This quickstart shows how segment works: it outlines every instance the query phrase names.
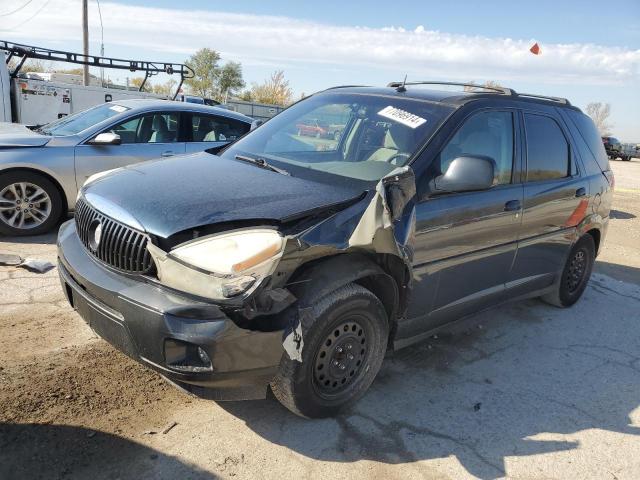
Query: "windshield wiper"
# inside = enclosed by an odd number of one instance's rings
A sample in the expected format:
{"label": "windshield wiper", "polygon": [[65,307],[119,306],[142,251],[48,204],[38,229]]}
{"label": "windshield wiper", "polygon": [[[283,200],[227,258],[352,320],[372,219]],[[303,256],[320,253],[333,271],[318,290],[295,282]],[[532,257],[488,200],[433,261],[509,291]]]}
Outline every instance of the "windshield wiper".
{"label": "windshield wiper", "polygon": [[289,172],[283,169],[274,166],[269,164],[264,158],[259,157],[255,158],[243,155],[238,154],[235,155],[235,159],[246,162],[251,163],[260,167],[261,168],[265,169],[284,175],[290,176]]}

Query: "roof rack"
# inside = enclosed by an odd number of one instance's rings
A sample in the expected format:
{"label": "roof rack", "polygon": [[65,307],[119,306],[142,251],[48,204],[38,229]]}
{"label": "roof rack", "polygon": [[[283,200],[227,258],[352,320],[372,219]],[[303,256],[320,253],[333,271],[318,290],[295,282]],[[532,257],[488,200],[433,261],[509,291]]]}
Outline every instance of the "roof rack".
{"label": "roof rack", "polygon": [[180,75],[180,81],[175,93],[172,97],[175,101],[185,79],[194,78],[194,71],[188,65],[173,63],[141,61],[120,59],[82,54],[14,43],[0,40],[0,50],[6,53],[6,64],[14,57],[20,57],[18,64],[11,74],[12,79],[16,77],[28,58],[85,65],[94,67],[127,70],[131,72],[145,72],[145,77],[139,88],[141,92],[148,78],[159,73],[165,73],[171,75],[175,73]]}
{"label": "roof rack", "polygon": [[506,87],[477,85],[472,83],[450,82],[428,81],[415,81],[413,82],[392,82],[387,85],[389,87],[399,89],[403,88],[408,85],[439,85],[454,86],[469,87],[489,91],[485,93],[496,93],[515,97],[541,99],[564,104],[570,106],[571,104],[566,98],[524,93],[519,93],[512,89]]}
{"label": "roof rack", "polygon": [[479,89],[488,90],[493,92],[508,95],[512,95],[516,93],[510,88],[495,86],[497,87],[489,86],[477,85],[472,83],[452,82],[428,81],[413,81],[411,82],[392,82],[388,84],[388,87],[396,88],[403,87],[409,85],[437,85],[454,86],[471,87]]}

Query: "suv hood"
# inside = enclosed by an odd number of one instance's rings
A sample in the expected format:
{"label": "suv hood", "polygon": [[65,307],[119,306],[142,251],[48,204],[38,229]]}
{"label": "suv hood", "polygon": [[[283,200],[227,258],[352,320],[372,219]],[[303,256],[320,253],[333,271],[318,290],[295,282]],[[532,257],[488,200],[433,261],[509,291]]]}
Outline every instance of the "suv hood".
{"label": "suv hood", "polygon": [[85,184],[83,192],[88,202],[104,213],[135,228],[142,228],[149,233],[166,238],[177,233],[193,228],[224,222],[262,220],[286,221],[317,209],[349,201],[362,194],[361,190],[344,188],[276,173],[244,162],[222,158],[203,152],[194,155],[178,156],[167,159],[145,162],[113,171]]}
{"label": "suv hood", "polygon": [[52,137],[36,133],[23,125],[4,122],[0,122],[0,148],[23,147],[37,147],[46,145],[50,141]]}

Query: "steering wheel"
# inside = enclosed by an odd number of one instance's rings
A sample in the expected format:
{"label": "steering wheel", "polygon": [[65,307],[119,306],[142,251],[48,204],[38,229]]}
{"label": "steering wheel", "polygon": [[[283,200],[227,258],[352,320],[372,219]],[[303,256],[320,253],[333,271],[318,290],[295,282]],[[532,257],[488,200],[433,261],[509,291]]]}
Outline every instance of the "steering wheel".
{"label": "steering wheel", "polygon": [[398,158],[404,158],[405,160],[409,158],[410,158],[410,154],[406,153],[402,153],[400,152],[393,155],[388,159],[386,161],[389,163],[391,163]]}

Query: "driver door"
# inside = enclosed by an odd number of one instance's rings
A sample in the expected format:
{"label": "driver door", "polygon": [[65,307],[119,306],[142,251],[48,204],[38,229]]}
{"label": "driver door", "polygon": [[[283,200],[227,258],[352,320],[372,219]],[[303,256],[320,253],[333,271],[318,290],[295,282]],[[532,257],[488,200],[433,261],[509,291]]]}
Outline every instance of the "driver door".
{"label": "driver door", "polygon": [[453,159],[464,154],[489,156],[495,160],[496,168],[493,187],[488,190],[423,196],[416,208],[416,234],[414,258],[414,287],[408,313],[411,335],[468,314],[501,297],[517,248],[518,229],[522,218],[523,187],[519,180],[519,150],[516,133],[518,119],[512,110],[483,110],[468,117],[448,141],[425,173],[427,182],[445,172]]}
{"label": "driver door", "polygon": [[92,145],[86,141],[75,148],[76,186],[80,188],[89,177],[96,173],[156,158],[166,157],[185,153],[185,143],[180,137],[180,112],[151,112],[128,119],[106,129],[102,133],[110,132],[119,135],[121,140],[121,145]]}

